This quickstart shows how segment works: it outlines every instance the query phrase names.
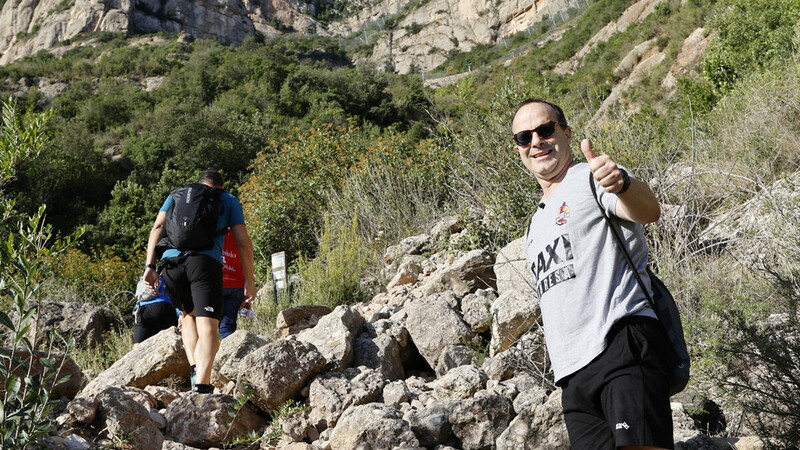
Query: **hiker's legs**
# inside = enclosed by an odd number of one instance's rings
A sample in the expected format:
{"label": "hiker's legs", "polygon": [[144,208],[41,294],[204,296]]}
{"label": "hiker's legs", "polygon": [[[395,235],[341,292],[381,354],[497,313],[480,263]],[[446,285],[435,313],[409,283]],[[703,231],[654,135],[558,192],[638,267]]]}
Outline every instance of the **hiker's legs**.
{"label": "hiker's legs", "polygon": [[194,349],[194,361],[196,365],[196,370],[197,376],[195,382],[198,384],[210,384],[210,377],[215,356],[219,348],[219,336],[218,334],[219,320],[209,317],[195,317],[197,340]]}
{"label": "hiker's legs", "polygon": [[198,339],[198,335],[195,317],[184,312],[182,313],[182,321],[181,334],[186,355],[190,366],[196,364],[194,354]]}
{"label": "hiker's legs", "polygon": [[592,450],[601,448],[640,447],[672,448],[672,421],[667,388],[669,369],[660,358],[672,350],[659,332],[661,324],[650,317],[627,317],[615,324],[607,335],[607,349],[587,365],[563,381],[562,406],[572,449]]}
{"label": "hiker's legs", "polygon": [[224,304],[223,309],[223,316],[220,322],[219,330],[221,339],[225,338],[236,331],[238,314],[241,305],[244,300],[244,288],[225,288],[223,291]]}
{"label": "hiker's legs", "polygon": [[210,384],[210,377],[214,359],[219,347],[219,320],[222,316],[223,303],[222,296],[222,264],[213,258],[202,254],[188,256],[186,264],[186,275],[190,282],[191,296],[194,307],[192,325],[194,342],[190,343],[193,347],[192,358],[196,370],[195,385],[205,385]]}

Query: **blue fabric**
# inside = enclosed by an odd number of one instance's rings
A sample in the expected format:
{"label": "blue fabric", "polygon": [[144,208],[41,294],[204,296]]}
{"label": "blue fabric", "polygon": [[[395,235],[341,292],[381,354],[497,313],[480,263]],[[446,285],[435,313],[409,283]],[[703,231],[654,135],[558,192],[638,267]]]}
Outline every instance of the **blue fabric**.
{"label": "blue fabric", "polygon": [[[165,291],[165,284],[163,278],[159,277],[159,286],[157,292],[159,295],[148,300],[141,300],[137,301],[138,305],[142,306],[160,302],[172,303],[169,298]],[[134,307],[134,311],[137,309]]]}
{"label": "blue fabric", "polygon": [[[223,230],[236,225],[245,223],[242,208],[238,199],[234,196],[224,191],[220,198],[224,207],[223,213],[218,217],[217,226],[217,230]],[[210,249],[196,252],[195,254],[203,254],[211,257],[222,263],[222,251],[224,243],[224,234],[219,234],[215,239],[215,245]],[[180,250],[170,248],[163,252],[162,259],[181,255]],[[160,209],[160,211],[166,212],[169,208],[173,200],[171,195],[169,195]]]}
{"label": "blue fabric", "polygon": [[244,300],[244,288],[225,288],[223,291],[224,302],[223,309],[223,316],[220,322],[219,331],[222,340],[237,330],[237,326],[238,312],[240,308],[241,304]]}

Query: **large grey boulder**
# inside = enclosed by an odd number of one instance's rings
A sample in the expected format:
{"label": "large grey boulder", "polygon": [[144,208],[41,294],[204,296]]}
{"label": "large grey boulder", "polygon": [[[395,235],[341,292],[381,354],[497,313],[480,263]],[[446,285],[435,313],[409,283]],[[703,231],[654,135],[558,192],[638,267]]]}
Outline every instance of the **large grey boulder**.
{"label": "large grey boulder", "polygon": [[456,448],[460,447],[459,443],[453,432],[449,418],[453,403],[449,402],[434,401],[428,403],[425,407],[418,409],[412,409],[404,414],[404,418],[409,424],[411,429],[418,439],[421,445],[427,448],[433,448],[439,445],[448,445]]}
{"label": "large grey boulder", "polygon": [[268,339],[241,329],[240,329],[221,341],[219,349],[215,357],[212,369],[211,378],[211,384],[220,389],[224,388],[226,384],[237,379],[239,365],[241,361],[246,355],[263,346],[272,341]]}
{"label": "large grey boulder", "polygon": [[339,422],[330,435],[330,444],[332,449],[354,449],[359,448],[388,449],[401,447],[408,450],[421,448],[417,439],[407,423],[403,418],[401,412],[388,406],[378,403],[370,403],[349,408],[341,417]]}
{"label": "large grey boulder", "polygon": [[[66,336],[75,338],[77,343],[82,346],[95,346],[103,343],[103,333],[109,331],[116,322],[113,312],[106,308],[88,303],[79,303],[75,302],[59,303],[47,302],[40,305],[38,324],[38,335],[43,336],[48,332],[55,330]],[[33,332],[33,327],[29,334]]]}
{"label": "large grey boulder", "polygon": [[[403,322],[393,319],[379,319],[369,324],[371,328],[365,325],[361,332],[366,331],[372,336],[372,330],[374,330],[375,336],[386,335],[390,336],[398,343],[401,360],[404,364],[411,359],[418,356],[418,351],[412,341],[409,333]],[[406,317],[404,309],[401,309],[399,315],[403,315],[403,321]]]}
{"label": "large grey boulder", "polygon": [[407,316],[406,327],[421,356],[425,359],[431,368],[435,368],[442,350],[449,345],[457,345],[472,341],[474,335],[470,327],[462,320],[461,316],[447,301],[437,297],[427,297],[412,303],[406,307]]}
{"label": "large grey boulder", "polygon": [[433,388],[434,396],[440,400],[455,400],[471,398],[479,391],[486,388],[488,378],[484,372],[476,367],[471,365],[465,365],[452,369],[439,379],[438,379],[429,384]]}
{"label": "large grey boulder", "polygon": [[297,340],[314,345],[326,359],[326,371],[340,371],[352,365],[353,361],[353,343],[356,332],[364,322],[363,318],[355,309],[345,305],[340,305],[329,314],[322,317],[314,328],[303,330],[297,336]]}
{"label": "large grey boulder", "polygon": [[494,271],[496,276],[497,292],[501,295],[510,291],[515,291],[520,292],[522,296],[527,297],[529,296],[538,297],[535,281],[531,272],[527,265],[524,253],[524,238],[520,238],[511,242],[498,251],[494,267]]}
{"label": "large grey boulder", "polygon": [[397,340],[391,335],[387,333],[379,333],[372,324],[366,324],[362,327],[362,331],[356,339],[354,345],[354,364],[356,367],[361,366],[380,370],[386,379],[391,380],[403,379],[405,377],[400,350],[400,345]]}
{"label": "large grey boulder", "polygon": [[246,384],[251,390],[250,401],[257,405],[262,411],[270,413],[287,400],[297,397],[308,380],[322,372],[325,366],[325,359],[319,351],[313,345],[299,341],[285,340],[279,340],[261,347],[244,357],[239,366],[239,374],[236,385],[237,392],[246,392]]}
{"label": "large grey boulder", "polygon": [[497,439],[495,444],[498,450],[508,450],[569,449],[569,441],[561,406],[561,390],[559,389],[550,394],[546,401],[542,403],[540,393],[535,392],[528,398],[535,399],[524,407]]}
{"label": "large grey boulder", "polygon": [[375,402],[382,394],[386,379],[380,371],[372,369],[359,370],[351,367],[343,372],[326,373],[317,377],[310,385],[308,402],[311,407],[310,421],[315,424],[322,424],[317,429],[323,429],[329,427],[334,427],[344,411],[353,406]]}
{"label": "large grey boulder", "polygon": [[451,370],[457,367],[474,363],[475,357],[475,351],[464,345],[448,345],[441,353],[437,364],[435,368],[436,375],[441,378]]}
{"label": "large grey boulder", "polygon": [[508,291],[500,295],[491,305],[492,323],[492,336],[490,348],[490,357],[509,348],[524,334],[538,325],[541,313],[539,308],[538,299],[526,296],[517,291]]}
{"label": "large grey boulder", "polygon": [[183,346],[181,338],[175,326],[162,331],[141,343],[88,383],[80,395],[89,396],[96,394],[110,386],[130,386],[142,388],[157,384],[163,379],[174,375],[188,379],[190,375],[190,367]]}
{"label": "large grey boulder", "polygon": [[331,309],[327,306],[323,305],[301,305],[296,307],[285,309],[280,311],[276,319],[276,328],[281,332],[281,337],[285,337],[289,335],[296,334],[305,329],[314,327],[318,323],[320,318],[330,313]]}
{"label": "large grey boulder", "polygon": [[469,324],[472,330],[476,333],[481,333],[489,330],[491,322],[490,308],[497,296],[493,290],[487,289],[480,289],[475,292],[467,295],[461,300],[461,311],[465,322]]}
{"label": "large grey boulder", "polygon": [[[39,351],[31,352],[23,348],[18,348],[13,351],[15,357],[27,363],[25,367],[14,365],[15,369],[11,372],[22,382],[22,386],[25,386],[25,380],[28,375],[39,375],[45,378],[45,383],[51,390],[51,398],[65,397],[74,398],[80,390],[83,380],[83,373],[71,357],[60,352],[47,352]],[[8,347],[0,347],[0,364],[9,370],[12,349]],[[42,359],[54,359],[54,367],[59,370],[55,375],[41,363]],[[5,378],[0,377],[0,394],[5,393]],[[59,384],[55,383],[62,380],[67,380]]]}
{"label": "large grey boulder", "polygon": [[156,423],[151,420],[149,411],[143,406],[126,394],[118,387],[108,387],[98,394],[96,398],[98,405],[97,413],[100,429],[105,429],[112,439],[125,442],[136,443],[137,448],[145,448],[156,449],[161,448],[164,438]]}
{"label": "large grey boulder", "polygon": [[[256,408],[247,402],[237,409],[236,400],[231,396],[223,394],[200,394],[187,392],[170,403],[164,414],[167,420],[168,435],[175,441],[187,445],[204,448],[226,444],[232,442],[234,438],[246,435],[252,431],[260,432],[267,422],[257,412]],[[236,414],[233,417],[228,413],[232,411]]]}
{"label": "large grey boulder", "polygon": [[491,252],[479,249],[471,251],[458,258],[451,264],[439,269],[423,282],[421,289],[424,295],[430,295],[450,290],[460,297],[477,290],[487,288],[496,289],[496,279],[493,267],[496,259]]}
{"label": "large grey boulder", "polygon": [[496,440],[507,427],[514,415],[512,403],[505,397],[498,395],[488,395],[462,400],[455,405],[449,417],[449,421],[452,425],[454,434],[461,440],[463,450],[480,450],[492,448]]}

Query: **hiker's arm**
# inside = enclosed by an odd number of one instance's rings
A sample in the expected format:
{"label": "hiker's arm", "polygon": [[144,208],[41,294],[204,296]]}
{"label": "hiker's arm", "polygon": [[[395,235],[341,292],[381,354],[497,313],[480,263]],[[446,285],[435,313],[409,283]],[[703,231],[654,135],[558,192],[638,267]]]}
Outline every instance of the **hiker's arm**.
{"label": "hiker's arm", "polygon": [[230,228],[236,243],[238,252],[240,257],[242,273],[244,274],[245,282],[245,303],[249,305],[255,297],[256,294],[254,276],[254,256],[253,245],[246,228],[245,224],[237,224]]}
{"label": "hiker's arm", "polygon": [[593,177],[606,192],[617,195],[618,200],[615,207],[615,215],[626,220],[641,224],[656,222],[660,217],[660,206],[658,201],[651,189],[646,183],[629,175],[630,185],[623,193],[618,193],[624,186],[624,179],[622,170],[610,156],[606,154],[596,155],[591,143],[587,138],[581,142],[581,149],[588,162]]}
{"label": "hiker's arm", "polygon": [[[157,264],[158,262],[155,255],[155,249],[158,242],[161,237],[164,227],[166,216],[166,211],[160,211],[157,216],[149,235],[146,256],[146,264]],[[148,288],[157,291],[159,280],[157,272],[149,267],[146,267],[144,272],[143,279]]]}
{"label": "hiker's arm", "polygon": [[627,190],[621,194],[617,194],[618,199],[615,210],[617,216],[627,220],[641,224],[645,224],[654,222],[658,220],[660,216],[660,204],[652,191],[646,183],[633,177],[630,177],[631,184]]}

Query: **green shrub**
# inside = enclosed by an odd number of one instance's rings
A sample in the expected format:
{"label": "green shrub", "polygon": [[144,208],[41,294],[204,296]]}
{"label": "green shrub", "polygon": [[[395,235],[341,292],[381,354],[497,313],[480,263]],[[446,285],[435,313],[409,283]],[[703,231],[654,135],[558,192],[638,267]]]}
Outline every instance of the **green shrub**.
{"label": "green shrub", "polygon": [[[10,235],[0,251],[0,267],[3,272],[3,281],[0,285],[0,294],[11,299],[13,318],[0,311],[0,332],[9,336],[10,350],[3,349],[0,353],[0,381],[4,386],[1,398],[3,406],[0,410],[0,448],[26,448],[51,431],[53,424],[48,416],[57,400],[51,399],[51,392],[55,386],[69,381],[70,376],[58,376],[75,344],[74,338],[67,339],[56,332],[48,336],[40,336],[37,327],[40,295],[38,282],[42,263],[41,259],[60,247],[61,243],[49,249],[48,242],[52,238],[51,229],[44,224],[44,208],[40,208],[39,212],[25,222],[20,222],[17,232]],[[53,354],[56,347],[65,352],[59,364]],[[41,373],[33,371],[38,362],[43,368]],[[27,359],[20,356],[20,347],[28,353]],[[44,358],[35,352],[40,348],[44,348]]]}
{"label": "green shrub", "polygon": [[358,234],[358,223],[355,216],[350,224],[342,224],[335,229],[326,215],[324,226],[315,258],[311,261],[302,255],[297,262],[297,274],[302,281],[294,297],[299,304],[326,305],[332,309],[340,305],[351,304],[363,300],[360,282],[366,268],[377,259],[376,251],[363,241]]}
{"label": "green shrub", "polygon": [[283,433],[280,423],[281,419],[285,418],[310,410],[310,406],[301,404],[293,400],[288,400],[278,407],[272,414],[272,418],[263,436],[267,440],[278,439]]}
{"label": "green shrub", "polygon": [[717,32],[714,39],[703,62],[703,73],[711,81],[718,93],[724,93],[731,89],[737,81],[750,72],[760,70],[775,62],[781,62],[796,50],[796,40],[800,18],[800,4],[795,0],[726,0],[720,2],[716,14],[711,21],[711,27]]}
{"label": "green shrub", "polygon": [[[18,165],[40,153],[47,140],[43,130],[49,115],[39,114],[20,117],[13,100],[9,99],[2,104],[2,128],[0,132],[0,197],[3,209],[0,224],[3,240],[0,246],[0,305],[0,334],[10,342],[10,350],[0,350],[0,382],[4,384],[0,398],[0,448],[26,448],[51,431],[53,424],[48,414],[53,410],[52,388],[69,380],[68,376],[58,376],[75,343],[74,339],[67,339],[57,333],[43,337],[36,326],[41,296],[39,292],[43,259],[71,246],[71,240],[56,240],[52,228],[44,222],[45,208],[41,205],[35,214],[27,218],[14,210],[14,204],[6,197],[5,186],[15,178]],[[53,354],[54,346],[65,351],[58,364]],[[28,358],[21,356],[20,347],[29,354]],[[34,365],[41,365],[43,369],[39,372],[34,370]],[[44,348],[44,358],[35,352]]]}
{"label": "green shrub", "polygon": [[141,267],[144,260],[143,250],[131,255],[124,259],[107,251],[97,251],[92,256],[77,249],[72,248],[60,253],[45,258],[47,272],[54,279],[55,284],[70,288],[78,295],[76,301],[96,304],[109,307],[121,317],[129,316],[135,302],[130,292],[134,291],[142,271]]}

